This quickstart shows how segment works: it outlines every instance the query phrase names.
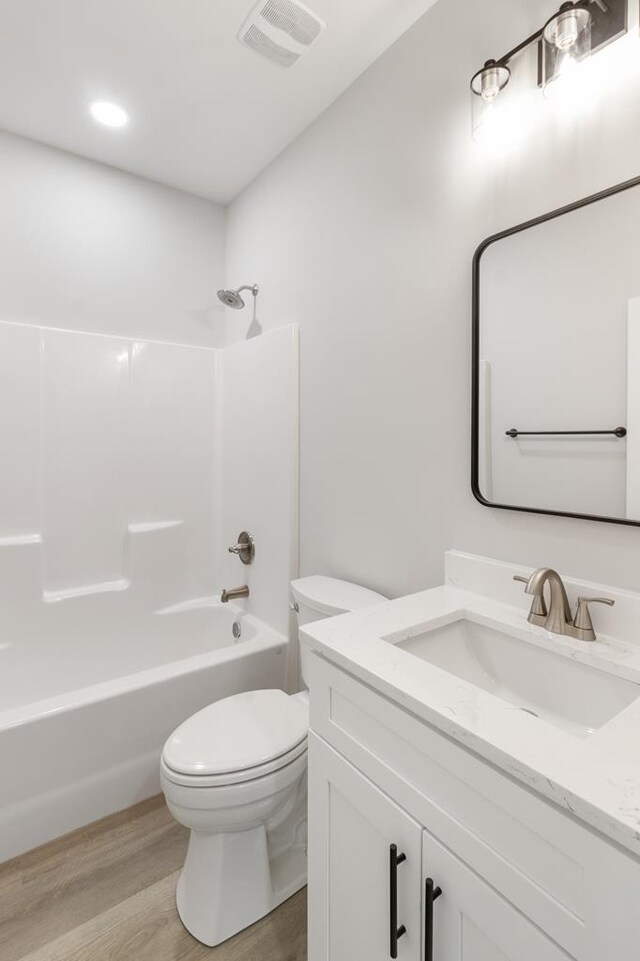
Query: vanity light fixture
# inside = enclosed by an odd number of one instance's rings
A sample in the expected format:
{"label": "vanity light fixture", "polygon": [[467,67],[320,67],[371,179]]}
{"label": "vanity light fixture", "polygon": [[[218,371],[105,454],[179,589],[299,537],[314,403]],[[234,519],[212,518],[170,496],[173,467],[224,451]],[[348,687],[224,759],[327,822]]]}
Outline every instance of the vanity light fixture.
{"label": "vanity light fixture", "polygon": [[537,83],[548,97],[553,97],[561,82],[572,76],[578,64],[600,49],[627,32],[628,0],[578,0],[578,2],[567,2],[538,30],[499,59],[488,60],[471,79],[472,115],[472,127],[474,139],[480,139],[479,133],[495,115],[496,105],[511,76],[511,63],[522,53],[535,44],[538,48],[538,72]]}
{"label": "vanity light fixture", "polygon": [[508,84],[511,74],[509,67],[504,63],[499,63],[494,60],[488,60],[480,70],[471,79],[472,103],[472,126],[474,138],[479,140],[480,132],[487,130],[494,115],[496,102],[500,93]]}
{"label": "vanity light fixture", "polygon": [[576,67],[591,54],[592,42],[592,17],[589,8],[563,4],[558,13],[544,25],[542,37],[542,74],[544,86],[544,94],[549,98],[555,94],[558,84],[564,84],[573,78]]}

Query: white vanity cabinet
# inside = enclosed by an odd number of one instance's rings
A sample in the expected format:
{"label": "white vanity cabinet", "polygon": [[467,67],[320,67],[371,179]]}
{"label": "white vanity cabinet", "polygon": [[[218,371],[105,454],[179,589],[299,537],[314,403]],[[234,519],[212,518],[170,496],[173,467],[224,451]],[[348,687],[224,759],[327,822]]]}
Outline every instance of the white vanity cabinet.
{"label": "white vanity cabinet", "polygon": [[[640,861],[588,827],[354,677],[315,654],[310,657],[311,726],[309,754],[309,961],[385,961],[394,957],[393,926],[398,924],[397,959],[410,961],[640,961]],[[432,904],[433,922],[430,926],[429,881],[443,892]],[[392,844],[403,858],[393,867]]]}
{"label": "white vanity cabinet", "polygon": [[469,867],[429,834],[424,832],[423,852],[424,872],[428,885],[433,878],[443,893],[433,905],[429,919],[429,893],[426,889],[423,910],[425,914],[425,944],[431,943],[432,958],[447,961],[567,961],[567,954],[546,936]]}
{"label": "white vanity cabinet", "polygon": [[[391,874],[396,878],[396,931],[404,925],[406,932],[397,940],[397,957],[403,961],[419,961],[421,941],[420,925],[422,864],[421,857],[421,826],[320,740],[311,735],[313,742],[309,801],[313,822],[313,843],[316,873],[324,882],[318,901],[319,913],[311,912],[311,922],[320,921],[320,927],[315,933],[316,950],[309,957],[334,961],[354,961],[360,957],[369,961],[384,961],[392,956],[390,941]],[[396,846],[396,864],[391,863],[392,844]],[[311,885],[310,898],[316,893]]]}

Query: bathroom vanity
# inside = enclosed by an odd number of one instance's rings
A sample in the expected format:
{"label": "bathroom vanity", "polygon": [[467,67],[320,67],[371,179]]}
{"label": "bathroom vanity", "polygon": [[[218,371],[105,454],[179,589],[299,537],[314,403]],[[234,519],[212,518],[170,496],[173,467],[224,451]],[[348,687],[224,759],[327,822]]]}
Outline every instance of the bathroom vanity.
{"label": "bathroom vanity", "polygon": [[[640,597],[612,590],[617,606],[598,617],[599,641],[590,644],[554,635],[527,622],[528,601],[510,579],[518,568],[449,552],[445,586],[357,613],[305,626],[302,641],[310,678],[311,724],[309,751],[309,961],[376,961],[395,957],[409,961],[638,961],[640,947],[640,649],[624,636],[640,619]],[[568,582],[569,595],[596,593],[595,586]]]}

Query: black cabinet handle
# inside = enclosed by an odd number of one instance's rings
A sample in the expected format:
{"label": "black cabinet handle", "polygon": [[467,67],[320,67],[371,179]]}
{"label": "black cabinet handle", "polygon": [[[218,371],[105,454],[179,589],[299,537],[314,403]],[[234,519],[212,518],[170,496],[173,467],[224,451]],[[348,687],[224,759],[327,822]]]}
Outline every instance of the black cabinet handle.
{"label": "black cabinet handle", "polygon": [[397,845],[391,843],[390,848],[390,944],[389,953],[391,959],[397,959],[398,955],[397,942],[406,932],[404,924],[398,927],[397,910],[397,867],[407,859],[404,853],[398,854]]}
{"label": "black cabinet handle", "polygon": [[434,882],[432,878],[427,878],[425,885],[425,961],[433,961],[433,903],[442,893],[440,886],[434,887]]}

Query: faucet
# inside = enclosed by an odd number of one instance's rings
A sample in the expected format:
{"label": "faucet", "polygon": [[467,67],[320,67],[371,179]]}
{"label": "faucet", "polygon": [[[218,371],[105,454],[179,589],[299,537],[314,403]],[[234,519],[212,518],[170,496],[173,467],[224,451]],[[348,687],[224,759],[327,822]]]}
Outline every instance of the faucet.
{"label": "faucet", "polygon": [[[573,617],[564,584],[560,575],[554,569],[542,567],[535,571],[528,579],[520,576],[514,576],[514,580],[526,583],[525,592],[534,597],[528,617],[528,622],[542,626],[551,633],[587,641],[597,640],[589,608],[589,603],[602,603],[612,607],[615,601],[605,597],[586,598],[579,597],[575,617]],[[548,582],[550,590],[550,598],[548,611],[544,597],[544,587]]]}
{"label": "faucet", "polygon": [[563,635],[567,634],[567,627],[572,626],[573,621],[571,609],[564,584],[561,577],[555,570],[548,568],[540,568],[532,574],[525,588],[525,593],[543,599],[544,585],[549,582],[550,592],[550,601],[547,616],[544,621],[544,627],[552,633]]}
{"label": "faucet", "polygon": [[242,531],[238,536],[236,544],[228,548],[229,553],[235,554],[239,557],[243,564],[250,565],[253,561],[255,557],[255,543],[251,534],[246,531]]}
{"label": "faucet", "polygon": [[244,585],[240,587],[229,589],[223,589],[220,598],[222,603],[227,603],[231,600],[249,597],[250,591],[248,586]]}

